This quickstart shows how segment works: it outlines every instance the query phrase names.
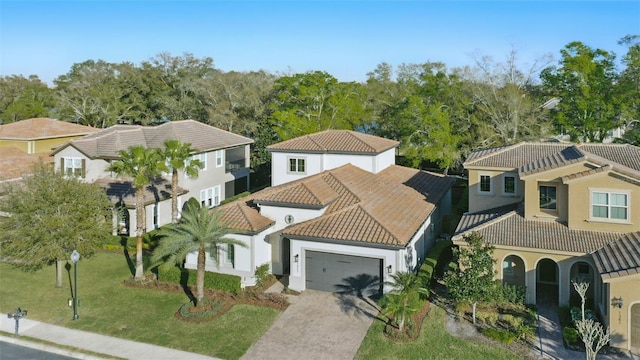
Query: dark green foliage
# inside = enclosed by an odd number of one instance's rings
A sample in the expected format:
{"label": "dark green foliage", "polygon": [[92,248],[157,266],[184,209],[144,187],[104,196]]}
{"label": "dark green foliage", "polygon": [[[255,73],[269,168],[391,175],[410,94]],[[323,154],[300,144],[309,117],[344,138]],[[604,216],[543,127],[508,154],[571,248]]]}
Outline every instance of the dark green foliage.
{"label": "dark green foliage", "polygon": [[561,306],[558,308],[558,312],[560,325],[564,327],[569,326],[572,324],[572,319],[570,309],[568,306]]}
{"label": "dark green foliage", "polygon": [[444,268],[449,260],[444,255],[448,253],[450,254],[450,250],[452,245],[452,241],[437,241],[431,248],[427,254],[424,262],[417,273],[422,287],[429,288],[438,269]]}
{"label": "dark green foliage", "polygon": [[[235,292],[239,290],[241,281],[240,276],[210,272],[206,271],[204,278],[204,287],[210,289],[215,289],[224,291]],[[161,266],[157,268],[157,276],[159,281],[164,281],[173,283],[182,284],[184,278],[188,279],[186,285],[191,286],[196,285],[196,270],[180,268],[176,266],[166,268]]]}
{"label": "dark green foliage", "polygon": [[524,286],[517,285],[501,284],[497,281],[495,285],[495,290],[493,294],[493,301],[498,302],[496,303],[506,302],[514,304],[519,304],[524,305],[526,298],[526,287]]}
{"label": "dark green foliage", "polygon": [[227,198],[224,200],[220,202],[220,206],[225,204],[236,200],[243,197],[250,195],[250,192],[247,191]]}
{"label": "dark green foliage", "polygon": [[257,267],[255,271],[255,275],[257,280],[257,285],[259,285],[266,279],[269,274],[269,265],[270,264],[266,263]]}
{"label": "dark green foliage", "polygon": [[482,331],[483,335],[495,340],[501,342],[505,344],[510,344],[516,339],[516,335],[509,331],[500,329],[488,328],[483,328]]}
{"label": "dark green foliage", "polygon": [[575,343],[577,342],[579,338],[579,334],[577,330],[571,327],[564,327],[563,330],[563,338],[566,343],[570,345]]}

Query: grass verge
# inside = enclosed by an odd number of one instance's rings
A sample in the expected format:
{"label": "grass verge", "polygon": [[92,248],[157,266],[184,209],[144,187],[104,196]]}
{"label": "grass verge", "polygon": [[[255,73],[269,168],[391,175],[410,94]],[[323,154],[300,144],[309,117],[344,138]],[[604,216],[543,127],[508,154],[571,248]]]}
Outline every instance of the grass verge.
{"label": "grass verge", "polygon": [[180,306],[189,300],[184,293],[175,293],[142,288],[125,287],[121,282],[131,276],[125,257],[114,253],[98,253],[93,259],[82,259],[78,264],[78,295],[80,302],[78,320],[72,321],[73,310],[67,305],[70,297],[73,272],[64,272],[63,288],[55,288],[55,267],[51,266],[34,273],[27,273],[0,262],[0,310],[5,313],[18,307],[28,310],[28,318],[61,326],[83,330],[227,359],[238,359],[269,327],[281,312],[271,308],[248,305],[237,305],[214,321],[194,324],[176,319],[174,315]]}

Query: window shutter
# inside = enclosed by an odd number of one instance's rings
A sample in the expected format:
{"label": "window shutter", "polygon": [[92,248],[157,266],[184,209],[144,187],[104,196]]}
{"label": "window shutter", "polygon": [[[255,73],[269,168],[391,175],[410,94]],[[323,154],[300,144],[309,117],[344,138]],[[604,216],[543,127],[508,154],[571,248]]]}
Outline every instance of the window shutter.
{"label": "window shutter", "polygon": [[66,158],[62,157],[60,159],[60,171],[63,175],[65,171],[65,159]]}
{"label": "window shutter", "polygon": [[81,173],[81,177],[84,178],[85,178],[86,174],[86,159],[82,159],[81,162],[82,169]]}

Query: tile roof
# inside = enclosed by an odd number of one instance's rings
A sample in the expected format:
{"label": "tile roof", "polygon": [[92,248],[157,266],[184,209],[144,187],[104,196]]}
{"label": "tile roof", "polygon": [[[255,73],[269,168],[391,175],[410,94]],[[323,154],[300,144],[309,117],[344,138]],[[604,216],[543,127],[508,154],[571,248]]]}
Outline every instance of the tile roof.
{"label": "tile roof", "polygon": [[465,168],[476,167],[487,167],[507,169],[511,170],[518,169],[520,176],[524,176],[584,161],[601,166],[610,165],[612,170],[640,180],[640,147],[627,144],[595,144],[589,143],[585,144],[553,143],[549,142],[529,143],[524,142],[518,144],[473,152],[464,163]]}
{"label": "tile roof", "polygon": [[[321,241],[340,241],[355,242],[381,246],[401,247],[406,245],[416,233],[421,225],[434,210],[436,205],[451,186],[454,179],[441,175],[393,165],[377,174],[370,173],[350,164],[302,179],[260,191],[236,202],[240,207],[255,204],[266,204],[295,208],[314,206],[326,209],[323,216],[288,227],[282,231],[283,235]],[[317,196],[312,196],[314,190]]]}
{"label": "tile roof", "polygon": [[4,147],[0,147],[0,181],[20,179],[25,174],[31,173],[32,167],[40,161],[47,163],[53,163],[54,159],[46,154],[39,153],[33,154],[27,154],[15,147],[11,146],[6,146]]}
{"label": "tile roof", "polygon": [[259,214],[259,211],[245,202],[241,201],[235,201],[216,208],[212,211],[219,211],[221,215],[220,221],[228,228],[236,231],[242,233],[256,234],[274,224],[275,222]]}
{"label": "tile roof", "polygon": [[[136,206],[135,189],[130,181],[124,179],[100,178],[94,182],[105,189],[108,197],[112,203],[116,204],[122,201],[127,207],[132,208]],[[163,178],[158,178],[145,188],[144,197],[144,204],[147,205],[172,198],[171,197],[171,185],[170,181]],[[185,189],[178,187],[178,196],[189,192]]]}
{"label": "tile roof", "polygon": [[2,125],[0,125],[0,139],[29,140],[63,137],[68,136],[80,136],[96,132],[101,129],[71,123],[48,118],[33,118]]}
{"label": "tile roof", "polygon": [[619,238],[623,234],[619,233],[569,229],[565,224],[553,221],[529,220],[525,219],[521,211],[504,208],[493,211],[486,211],[482,214],[478,213],[463,215],[454,236],[454,241],[460,240],[463,234],[474,231],[479,233],[488,242],[496,246],[536,249],[548,251],[564,252],[582,254],[588,254],[608,243]]}
{"label": "tile roof", "polygon": [[67,146],[72,145],[90,158],[119,158],[118,152],[134,145],[142,145],[148,148],[162,148],[165,140],[170,139],[177,139],[184,143],[190,143],[192,147],[201,152],[210,151],[216,149],[222,149],[254,143],[252,139],[210,126],[194,120],[182,120],[180,121],[172,121],[153,127],[147,127],[136,125],[116,125],[79,139],[73,140],[68,144],[55,149],[52,154],[56,153]]}
{"label": "tile roof", "polygon": [[335,153],[377,154],[398,146],[399,142],[375,136],[348,130],[328,130],[311,134],[295,138],[268,146],[267,149],[271,151],[291,151],[317,153],[324,153],[328,152]]}
{"label": "tile roof", "polygon": [[597,268],[603,279],[612,278],[629,275],[640,274],[640,232],[626,234],[612,242],[605,245],[592,253],[592,257],[595,263]]}

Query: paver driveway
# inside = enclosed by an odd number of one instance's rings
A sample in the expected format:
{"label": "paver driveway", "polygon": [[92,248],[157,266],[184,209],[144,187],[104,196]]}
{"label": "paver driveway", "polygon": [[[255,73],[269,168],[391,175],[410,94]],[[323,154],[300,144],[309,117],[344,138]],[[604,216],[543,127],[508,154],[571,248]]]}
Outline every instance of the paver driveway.
{"label": "paver driveway", "polygon": [[272,359],[277,360],[296,359],[353,359],[369,327],[374,320],[378,312],[370,299],[360,299],[354,296],[346,296],[311,290],[305,290],[301,295],[289,297],[291,304],[280,316],[271,327],[245,354],[242,358],[246,360],[261,359]]}

